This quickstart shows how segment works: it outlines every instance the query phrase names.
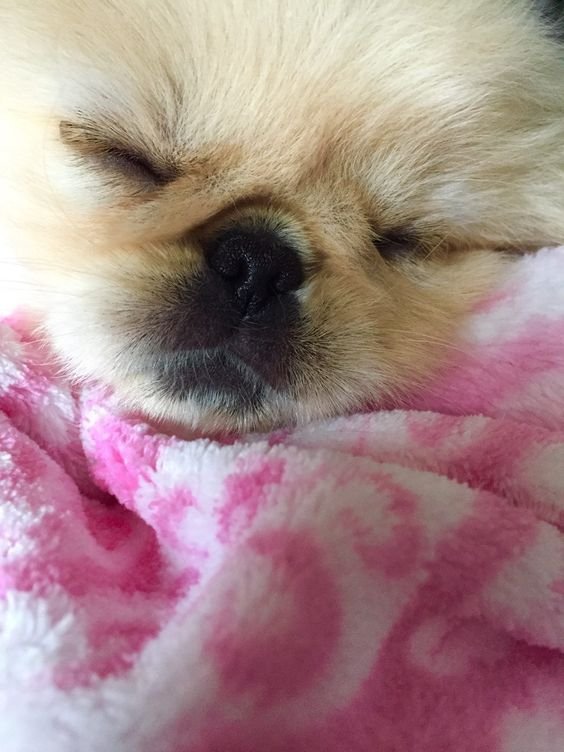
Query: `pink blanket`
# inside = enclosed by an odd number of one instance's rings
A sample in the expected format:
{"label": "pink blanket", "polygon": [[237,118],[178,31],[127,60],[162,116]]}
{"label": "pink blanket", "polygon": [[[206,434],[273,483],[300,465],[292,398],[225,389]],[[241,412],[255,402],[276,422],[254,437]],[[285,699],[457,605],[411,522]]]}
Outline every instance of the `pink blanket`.
{"label": "pink blanket", "polygon": [[51,372],[48,359],[14,318],[0,324],[0,749],[4,752],[410,752],[562,752],[564,748],[564,328],[564,248],[520,259],[494,294],[477,308],[449,365],[430,388],[402,410],[369,413],[294,431],[228,441],[184,440],[159,435],[137,419],[123,417],[94,386],[77,394]]}

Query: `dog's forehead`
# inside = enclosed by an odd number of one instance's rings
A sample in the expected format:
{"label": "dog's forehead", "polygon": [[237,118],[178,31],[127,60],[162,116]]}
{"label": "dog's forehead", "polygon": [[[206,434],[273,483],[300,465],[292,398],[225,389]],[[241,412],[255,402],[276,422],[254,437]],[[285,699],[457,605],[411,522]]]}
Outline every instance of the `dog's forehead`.
{"label": "dog's forehead", "polygon": [[[70,162],[58,143],[59,122],[87,121],[110,140],[125,133],[134,154],[152,152],[185,164],[188,183],[181,185],[183,195],[198,196],[200,186],[237,200],[258,188],[290,193],[305,175],[318,182],[326,193],[336,186],[334,203],[340,203],[349,183],[375,204],[378,213],[409,204],[412,216],[433,213],[435,196],[439,219],[447,210],[458,217],[482,213],[482,207],[472,208],[458,174],[451,180],[449,174],[472,158],[469,146],[478,127],[487,132],[498,120],[496,89],[502,78],[490,76],[489,60],[498,55],[499,37],[507,32],[508,17],[486,19],[488,3],[468,4],[405,0],[333,0],[330,4],[297,0],[158,0],[42,0],[0,0],[0,67],[10,73],[0,81],[0,90],[12,86],[9,96],[37,126],[38,144],[54,143],[54,161]],[[516,43],[504,49],[503,69],[510,71],[522,52]],[[43,121],[50,117],[54,139],[44,138]],[[105,183],[97,193],[111,196]],[[71,184],[77,180],[74,163]]]}
{"label": "dog's forehead", "polygon": [[[402,53],[401,67],[393,63],[388,47],[395,48],[394,34],[402,38],[401,24],[388,28],[379,54],[377,28],[368,29],[361,0],[320,4],[285,0],[233,0],[227,4],[197,0],[160,0],[159,4],[138,0],[96,0],[87,4],[70,0],[47,0],[39,5],[23,0],[10,21],[18,27],[1,36],[34,52],[26,63],[31,75],[55,82],[55,105],[66,118],[78,111],[93,117],[117,119],[130,133],[139,130],[156,138],[172,138],[179,147],[197,149],[215,141],[249,143],[266,154],[277,147],[285,149],[287,161],[307,142],[310,148],[318,135],[325,143],[333,133],[342,145],[354,137],[362,122],[374,117],[374,103],[385,103],[403,89],[406,99],[394,107],[411,108],[418,93],[401,85],[402,72],[410,68],[409,51]],[[387,91],[388,70],[394,77],[393,92]],[[371,13],[371,24],[376,28],[378,19]],[[419,62],[426,51],[418,49]]]}
{"label": "dog's forehead", "polygon": [[[177,149],[191,159],[220,144],[222,149],[237,146],[248,160],[252,155],[257,172],[295,171],[296,167],[327,166],[333,154],[350,154],[360,162],[367,148],[391,155],[397,142],[414,143],[413,154],[418,155],[417,141],[437,142],[424,119],[447,122],[444,85],[439,85],[441,75],[456,77],[451,39],[438,46],[417,28],[424,22],[425,4],[386,0],[367,11],[365,0],[335,0],[331,3],[309,3],[302,0],[233,0],[224,3],[205,0],[95,0],[87,3],[74,0],[22,0],[6,20],[16,27],[2,34],[10,44],[33,52],[26,63],[30,71],[30,90],[49,90],[47,106],[67,121],[82,114],[114,132],[119,127],[150,145]],[[453,111],[462,104],[452,96]],[[431,114],[442,111],[442,119]]]}
{"label": "dog's forehead", "polygon": [[119,124],[131,133],[138,131],[192,152],[201,150],[214,143],[247,144],[267,157],[277,148],[283,148],[288,162],[306,142],[310,149],[317,139],[327,143],[336,132],[344,141],[360,117],[369,89],[360,83],[361,71],[354,75],[359,88],[350,85],[351,77],[344,68],[351,63],[350,55],[346,62],[337,44],[331,58],[306,43],[298,50],[290,28],[270,29],[270,34],[280,37],[277,44],[267,39],[259,18],[239,31],[233,27],[242,23],[240,18],[226,19],[206,5],[191,19],[183,14],[184,4],[169,0],[168,4],[175,14],[155,15],[154,23],[141,25],[130,15],[108,36],[93,29],[87,45],[81,44],[84,28],[69,33],[71,68],[65,58],[59,64],[60,100],[65,109],[89,113],[94,118]]}

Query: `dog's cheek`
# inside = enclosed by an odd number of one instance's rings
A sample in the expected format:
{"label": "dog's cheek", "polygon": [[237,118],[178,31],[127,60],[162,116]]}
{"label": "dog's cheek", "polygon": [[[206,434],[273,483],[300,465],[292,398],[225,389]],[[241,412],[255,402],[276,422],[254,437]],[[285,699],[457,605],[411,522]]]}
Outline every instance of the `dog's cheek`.
{"label": "dog's cheek", "polygon": [[351,408],[370,389],[379,389],[387,380],[387,357],[385,339],[382,335],[382,322],[385,327],[390,317],[387,298],[378,285],[371,284],[364,273],[340,270],[339,274],[326,271],[311,283],[302,304],[303,325],[294,346],[295,355],[293,392],[296,399],[317,415],[327,415]]}

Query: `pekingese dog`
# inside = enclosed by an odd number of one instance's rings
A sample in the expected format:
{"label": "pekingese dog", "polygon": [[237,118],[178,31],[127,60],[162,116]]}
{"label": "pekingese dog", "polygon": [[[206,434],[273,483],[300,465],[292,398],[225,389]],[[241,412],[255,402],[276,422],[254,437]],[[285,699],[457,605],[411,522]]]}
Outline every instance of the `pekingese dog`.
{"label": "pekingese dog", "polygon": [[424,381],[449,352],[466,312],[493,282],[509,251],[564,242],[564,51],[552,13],[558,4],[529,0],[0,0],[0,254],[14,253],[28,276],[21,301],[38,312],[57,353],[75,376],[99,379],[154,417],[208,428],[263,429],[348,411],[382,399],[393,400]]}

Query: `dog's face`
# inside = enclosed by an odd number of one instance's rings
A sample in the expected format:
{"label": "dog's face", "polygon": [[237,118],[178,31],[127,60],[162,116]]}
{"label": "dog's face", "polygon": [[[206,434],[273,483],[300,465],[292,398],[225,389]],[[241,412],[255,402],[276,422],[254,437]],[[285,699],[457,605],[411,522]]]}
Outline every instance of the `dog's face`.
{"label": "dog's face", "polygon": [[155,416],[214,427],[253,428],[332,414],[401,392],[426,377],[453,342],[461,318],[491,281],[500,259],[491,249],[564,240],[564,217],[552,194],[554,185],[536,173],[552,164],[563,139],[562,106],[552,84],[564,69],[523,0],[509,13],[504,2],[385,1],[339,0],[326,4],[297,0],[163,0],[25,1],[0,0],[3,114],[0,118],[0,225],[30,274],[29,301],[40,309],[57,350],[77,375],[100,378]]}

